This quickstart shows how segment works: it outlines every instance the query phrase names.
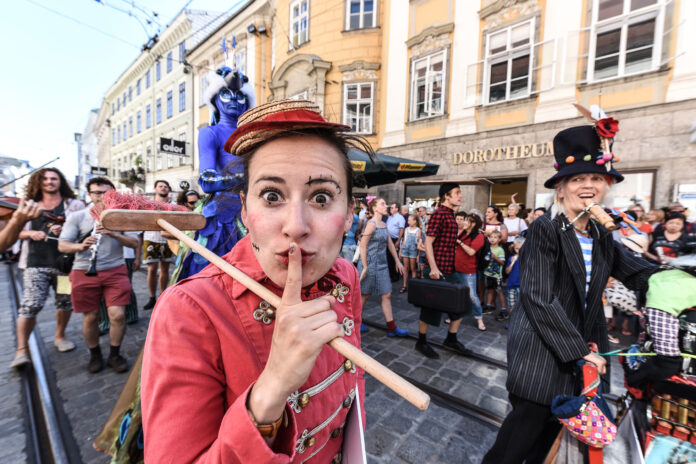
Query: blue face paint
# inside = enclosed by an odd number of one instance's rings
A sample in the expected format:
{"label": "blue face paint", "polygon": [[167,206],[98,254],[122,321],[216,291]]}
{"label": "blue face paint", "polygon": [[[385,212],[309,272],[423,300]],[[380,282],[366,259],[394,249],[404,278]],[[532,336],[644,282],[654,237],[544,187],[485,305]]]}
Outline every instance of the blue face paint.
{"label": "blue face paint", "polygon": [[215,105],[220,115],[220,119],[217,124],[228,125],[233,125],[235,130],[236,128],[238,118],[243,112],[247,110],[247,100],[245,95],[240,92],[235,92],[225,87],[223,87],[215,98]]}

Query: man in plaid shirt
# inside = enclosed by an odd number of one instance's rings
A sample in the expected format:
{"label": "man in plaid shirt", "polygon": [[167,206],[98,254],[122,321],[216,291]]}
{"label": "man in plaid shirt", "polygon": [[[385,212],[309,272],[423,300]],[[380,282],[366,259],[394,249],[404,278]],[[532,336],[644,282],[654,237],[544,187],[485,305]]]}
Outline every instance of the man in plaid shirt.
{"label": "man in plaid shirt", "polygon": [[[439,189],[440,205],[428,222],[425,242],[426,254],[429,268],[424,271],[432,279],[443,279],[453,283],[464,283],[455,269],[454,265],[457,234],[457,225],[455,219],[455,213],[459,208],[461,202],[462,194],[460,187],[456,184],[447,182],[442,184]],[[415,349],[427,357],[435,359],[440,357],[426,341],[428,325],[439,326],[441,320],[442,312],[422,306],[419,321],[419,336]],[[457,339],[457,331],[461,323],[461,314],[448,314],[451,321],[447,337],[443,344],[464,354],[469,353]]]}

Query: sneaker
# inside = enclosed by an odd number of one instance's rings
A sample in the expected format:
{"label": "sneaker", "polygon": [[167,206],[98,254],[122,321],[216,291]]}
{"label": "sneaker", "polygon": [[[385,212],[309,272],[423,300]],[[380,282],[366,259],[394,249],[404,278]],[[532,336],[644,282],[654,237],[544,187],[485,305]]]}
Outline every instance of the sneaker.
{"label": "sneaker", "polygon": [[457,340],[453,341],[449,341],[445,340],[442,345],[452,349],[460,354],[465,355],[470,355],[471,351],[467,349],[458,341]]}
{"label": "sneaker", "polygon": [[489,314],[495,312],[495,307],[493,306],[487,305],[482,309],[482,313],[485,314]]}
{"label": "sneaker", "polygon": [[101,355],[97,356],[91,356],[87,367],[88,372],[93,373],[97,373],[101,371],[103,369],[104,365],[103,359]]}
{"label": "sneaker", "polygon": [[405,329],[402,329],[398,327],[393,331],[387,332],[387,336],[390,337],[406,337],[409,335],[409,331]]}
{"label": "sneaker", "polygon": [[54,345],[56,349],[60,352],[67,352],[71,351],[75,349],[75,344],[72,342],[66,339],[61,339],[63,340],[58,340],[54,341]]}
{"label": "sneaker", "polygon": [[148,301],[144,306],[143,309],[146,310],[150,310],[154,308],[156,302],[156,298],[154,297],[150,297]]}
{"label": "sneaker", "polygon": [[422,342],[418,341],[415,345],[415,349],[425,356],[431,359],[437,359],[440,357],[436,351],[426,342]]}
{"label": "sneaker", "polygon": [[502,311],[502,310],[495,316],[495,320],[501,322],[508,319],[509,317],[509,315],[507,311]]}
{"label": "sneaker", "polygon": [[364,324],[365,323],[361,323],[360,332],[363,333],[364,333],[369,331],[369,327]]}
{"label": "sneaker", "polygon": [[110,356],[107,361],[107,365],[113,370],[118,373],[122,373],[128,371],[129,368],[127,360],[121,355],[115,356]]}

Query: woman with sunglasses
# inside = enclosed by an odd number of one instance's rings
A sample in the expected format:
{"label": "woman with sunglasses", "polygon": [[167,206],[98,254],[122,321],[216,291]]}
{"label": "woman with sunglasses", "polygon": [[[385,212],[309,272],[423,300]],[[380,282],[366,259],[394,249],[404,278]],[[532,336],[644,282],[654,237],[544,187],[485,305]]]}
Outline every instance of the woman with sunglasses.
{"label": "woman with sunglasses", "polygon": [[188,183],[184,183],[186,184],[186,188],[180,192],[177,198],[176,203],[180,205],[184,206],[191,211],[194,211],[197,202],[199,201],[200,197],[199,193],[194,190],[188,188]]}
{"label": "woman with sunglasses", "polygon": [[[246,77],[240,73],[227,67],[223,67],[207,75],[208,85],[204,96],[211,113],[211,124],[199,131],[198,145],[199,151],[199,184],[204,193],[210,194],[201,210],[207,220],[206,226],[196,234],[196,239],[219,256],[225,255],[246,232],[240,218],[241,206],[239,195],[232,191],[241,181],[243,174],[238,167],[234,169],[227,169],[229,165],[234,165],[237,157],[224,151],[224,143],[236,129],[239,116],[245,111],[255,106],[255,99],[253,90]],[[197,253],[189,253],[184,259],[178,279],[183,279],[198,272],[208,265],[208,261]]]}

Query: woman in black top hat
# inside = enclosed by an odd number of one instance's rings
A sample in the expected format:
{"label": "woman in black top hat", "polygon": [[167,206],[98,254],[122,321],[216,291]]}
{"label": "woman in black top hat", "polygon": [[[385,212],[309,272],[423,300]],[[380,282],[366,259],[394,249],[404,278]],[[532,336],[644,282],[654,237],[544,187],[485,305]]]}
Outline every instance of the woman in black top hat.
{"label": "woman in black top hat", "polygon": [[587,211],[586,202],[601,203],[613,183],[621,182],[624,177],[612,165],[617,161],[610,151],[610,142],[618,128],[618,122],[606,117],[591,125],[568,128],[557,134],[553,141],[557,173],[545,182],[545,187],[554,190],[554,203],[550,212],[536,219],[530,226],[520,254],[520,299],[512,314],[508,343],[508,376],[506,385],[512,407],[499,432],[495,443],[482,462],[489,464],[542,462],[561,428],[559,421],[551,414],[550,405],[556,395],[578,395],[582,386],[582,376],[576,374],[576,361],[583,359],[597,365],[604,385],[603,391],[608,391],[607,362],[601,357],[589,350],[588,342],[596,343],[600,352],[610,351],[601,297],[610,275],[634,290],[646,288],[649,276],[658,269],[644,259],[632,257]]}

